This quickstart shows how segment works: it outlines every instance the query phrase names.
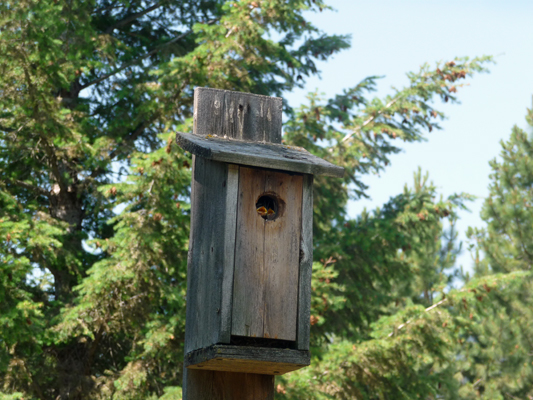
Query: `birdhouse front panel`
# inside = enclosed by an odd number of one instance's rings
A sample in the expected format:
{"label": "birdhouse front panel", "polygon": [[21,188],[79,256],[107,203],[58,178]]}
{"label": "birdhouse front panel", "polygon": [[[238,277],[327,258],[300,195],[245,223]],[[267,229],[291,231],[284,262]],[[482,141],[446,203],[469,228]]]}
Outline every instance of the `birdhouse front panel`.
{"label": "birdhouse front panel", "polygon": [[298,312],[299,264],[302,209],[303,175],[240,166],[235,244],[235,256],[231,335],[248,337],[296,341]]}

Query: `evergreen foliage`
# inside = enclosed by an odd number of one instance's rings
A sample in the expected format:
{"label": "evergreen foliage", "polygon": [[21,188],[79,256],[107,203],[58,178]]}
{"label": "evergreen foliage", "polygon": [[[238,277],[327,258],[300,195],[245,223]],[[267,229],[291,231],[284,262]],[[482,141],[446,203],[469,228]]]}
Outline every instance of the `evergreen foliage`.
{"label": "evergreen foliage", "polygon": [[526,399],[533,398],[533,286],[531,276],[533,241],[533,215],[531,202],[533,198],[533,146],[531,126],[533,128],[533,110],[528,110],[526,120],[529,126],[529,132],[514,126],[509,139],[501,142],[502,150],[499,158],[491,161],[492,172],[490,178],[489,195],[485,201],[481,215],[486,224],[484,229],[473,229],[469,232],[475,251],[475,276],[490,277],[498,274],[504,276],[520,275],[522,279],[507,296],[499,295],[491,313],[476,330],[474,335],[462,354],[469,362],[462,373],[471,384],[465,388],[464,393],[469,398],[479,395],[489,398],[513,398]]}
{"label": "evergreen foliage", "polygon": [[[202,1],[72,0],[8,0],[0,3],[0,242],[0,399],[168,399],[180,397],[183,354],[191,158],[173,143],[174,131],[191,131],[193,88],[203,86],[281,96],[317,73],[316,60],[324,60],[349,46],[349,37],[322,33],[304,19],[304,11],[319,11],[328,7],[319,0]],[[442,199],[422,171],[416,172],[413,185],[376,210],[349,220],[345,211],[347,199],[366,196],[362,175],[383,170],[389,163],[389,156],[401,150],[401,142],[422,141],[444,115],[435,108],[435,99],[456,102],[456,92],[467,77],[483,70],[490,58],[458,59],[409,74],[409,84],[383,99],[371,97],[379,77],[370,77],[330,100],[311,92],[308,103],[295,110],[286,105],[285,143],[300,146],[347,169],[346,179],[317,178],[315,186],[312,327],[313,366],[280,378],[277,387],[279,398],[399,399],[404,398],[473,398],[483,378],[485,392],[526,396],[530,366],[523,365],[531,351],[527,318],[521,326],[516,315],[529,315],[521,300],[528,300],[528,217],[527,175],[529,143],[521,134],[508,149],[510,156],[520,145],[523,152],[495,177],[494,202],[500,204],[497,215],[485,210],[490,229],[477,233],[482,251],[490,257],[479,262],[478,275],[462,288],[443,294],[451,279],[458,247],[454,227],[457,209],[470,199],[466,193]],[[485,350],[502,323],[507,323],[498,342],[500,357]],[[523,193],[516,193],[499,181],[523,183]],[[517,341],[523,344],[510,360],[507,352]],[[516,219],[499,225],[499,214]],[[525,373],[519,384],[509,377]],[[443,230],[444,220],[451,222],[451,228]],[[490,326],[478,323],[491,317]],[[504,229],[507,237],[494,233]],[[502,370],[507,378],[495,376]]]}

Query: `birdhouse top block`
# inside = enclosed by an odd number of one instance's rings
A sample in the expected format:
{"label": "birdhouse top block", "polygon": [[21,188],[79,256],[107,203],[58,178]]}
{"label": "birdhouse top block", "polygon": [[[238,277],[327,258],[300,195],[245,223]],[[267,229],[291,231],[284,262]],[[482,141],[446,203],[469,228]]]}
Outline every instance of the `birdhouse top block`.
{"label": "birdhouse top block", "polygon": [[280,98],[208,88],[196,88],[194,103],[194,134],[186,133],[177,133],[177,143],[184,149],[195,155],[206,159],[228,163],[263,168],[276,169],[289,172],[337,177],[343,177],[344,169],[313,155],[302,147],[281,145],[282,125],[282,99]]}
{"label": "birdhouse top block", "polygon": [[216,89],[197,87],[194,93],[194,133],[201,136],[212,135],[233,139],[256,142],[281,143],[282,129],[282,98]]}

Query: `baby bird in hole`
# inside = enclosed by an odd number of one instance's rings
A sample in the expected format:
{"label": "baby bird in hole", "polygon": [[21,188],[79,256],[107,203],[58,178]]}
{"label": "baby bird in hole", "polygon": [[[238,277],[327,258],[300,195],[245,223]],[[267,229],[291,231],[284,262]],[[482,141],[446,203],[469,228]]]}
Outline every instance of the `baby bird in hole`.
{"label": "baby bird in hole", "polygon": [[276,205],[274,200],[270,197],[262,196],[256,204],[256,210],[259,215],[264,219],[273,219],[276,213]]}

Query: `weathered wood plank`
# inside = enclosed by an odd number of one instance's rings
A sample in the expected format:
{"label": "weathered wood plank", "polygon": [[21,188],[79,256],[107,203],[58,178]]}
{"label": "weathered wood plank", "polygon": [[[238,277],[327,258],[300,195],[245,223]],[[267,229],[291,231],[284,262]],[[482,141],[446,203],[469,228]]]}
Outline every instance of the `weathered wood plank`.
{"label": "weathered wood plank", "polygon": [[298,310],[297,349],[308,350],[310,338],[310,316],[311,294],[311,281],[313,257],[313,175],[305,175],[303,182],[302,211],[299,275]]}
{"label": "weathered wood plank", "polygon": [[[273,171],[241,167],[239,181],[239,197],[236,238],[232,322],[232,335],[268,338],[296,341],[299,255],[303,175],[286,174]],[[279,204],[279,216],[272,220],[265,220],[256,212],[256,203],[263,194],[276,198]]]}
{"label": "weathered wood plank", "polygon": [[288,349],[243,347],[224,345],[215,345],[200,349],[188,354],[185,360],[185,366],[189,369],[197,369],[238,372],[246,372],[273,375],[281,375],[304,367],[310,365],[310,355],[309,351],[303,350],[304,351]]}
{"label": "weathered wood plank", "polygon": [[236,231],[237,211],[239,184],[239,166],[228,163],[228,173],[226,185],[225,217],[224,234],[224,256],[222,286],[221,315],[221,326],[219,339],[219,343],[229,343],[231,339],[232,301],[234,268],[235,260],[235,239]]}
{"label": "weathered wood plank", "polygon": [[178,132],[176,138],[177,142],[183,149],[203,158],[229,163],[257,167],[275,169],[292,172],[316,175],[323,175],[335,177],[343,177],[344,169],[313,155],[303,148],[269,143],[255,143],[226,139],[218,137],[203,137],[186,133]]}
{"label": "weathered wood plank", "polygon": [[248,141],[281,143],[282,109],[282,98],[216,89],[199,87],[195,89],[194,112],[194,133],[200,135],[214,135]]}
{"label": "weathered wood plank", "polygon": [[281,214],[277,219],[264,223],[264,287],[265,293],[263,333],[264,338],[272,338],[296,341],[298,295],[299,259],[303,176],[269,172],[265,172],[265,193],[276,193],[284,204],[280,204]]}
{"label": "weathered wood plank", "polygon": [[184,400],[274,400],[274,376],[270,375],[261,375],[249,373],[243,373],[216,371],[207,371],[195,369],[184,370],[183,397]]}
{"label": "weathered wood plank", "polygon": [[240,167],[237,223],[236,227],[234,281],[233,290],[232,319],[232,335],[245,336],[256,336],[263,337],[264,287],[263,283],[264,267],[264,228],[265,222],[258,214],[255,207],[257,198],[264,192],[264,172],[248,168]]}
{"label": "weathered wood plank", "polygon": [[[236,171],[227,165],[200,158],[195,156],[191,203],[191,223],[190,244],[188,260],[188,280],[186,316],[187,320],[185,336],[185,352],[204,347],[216,343],[229,343],[230,336],[229,327],[231,315],[231,300],[223,296],[223,287],[231,286],[232,279],[234,250],[230,246],[221,246],[220,243],[230,243],[234,240],[237,185]],[[227,209],[229,213],[222,212]]]}

